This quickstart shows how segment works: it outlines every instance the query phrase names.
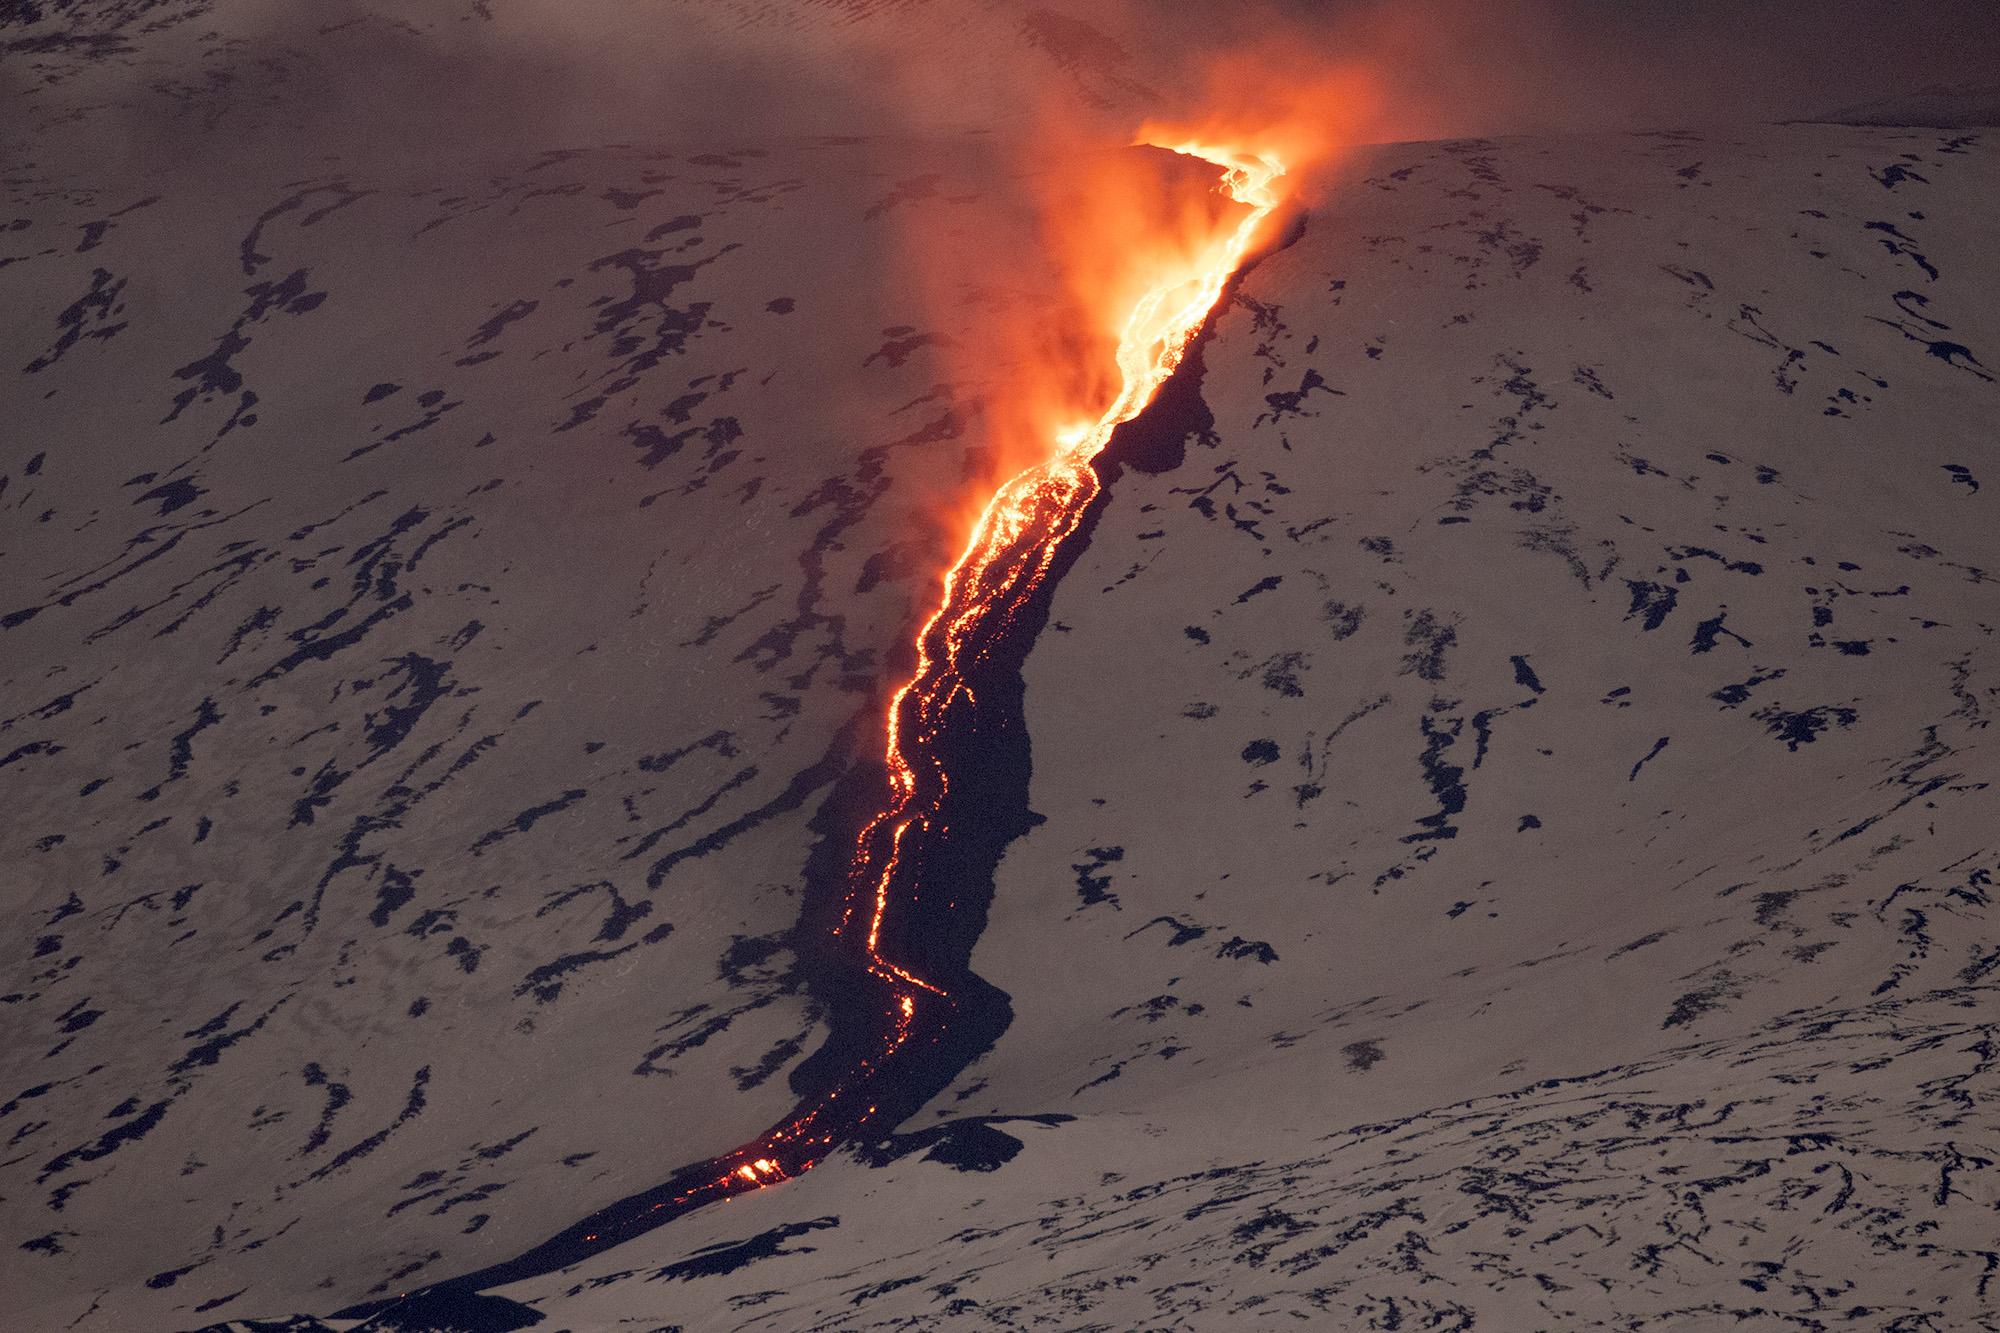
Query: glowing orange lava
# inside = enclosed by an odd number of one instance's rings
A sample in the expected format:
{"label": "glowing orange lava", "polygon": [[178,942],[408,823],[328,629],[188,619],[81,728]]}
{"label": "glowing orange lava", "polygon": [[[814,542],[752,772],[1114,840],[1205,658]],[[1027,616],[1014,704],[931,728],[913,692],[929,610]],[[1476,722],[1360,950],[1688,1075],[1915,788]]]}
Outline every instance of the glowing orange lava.
{"label": "glowing orange lava", "polygon": [[958,558],[942,575],[938,603],[916,636],[917,663],[909,678],[889,697],[886,721],[887,801],[858,833],[849,865],[847,902],[835,935],[844,936],[865,918],[865,969],[885,987],[887,1025],[878,1051],[852,1069],[844,1081],[757,1140],[719,1161],[720,1175],[672,1199],[677,1205],[769,1186],[809,1170],[835,1143],[835,1126],[845,1133],[870,1121],[877,1107],[854,1111],[840,1104],[844,1092],[872,1075],[913,1038],[920,1005],[950,1005],[948,993],[883,952],[883,932],[906,842],[942,830],[936,820],[951,779],[937,746],[959,699],[972,702],[964,671],[1048,573],[1062,543],[1075,531],[1101,484],[1091,462],[1107,446],[1115,427],[1139,415],[1174,371],[1281,200],[1276,187],[1286,168],[1275,155],[1189,141],[1154,145],[1211,163],[1223,172],[1219,188],[1241,209],[1145,276],[1143,292],[1124,317],[1117,341],[1118,390],[1097,417],[1057,428],[1046,457],[1000,485],[979,515]]}

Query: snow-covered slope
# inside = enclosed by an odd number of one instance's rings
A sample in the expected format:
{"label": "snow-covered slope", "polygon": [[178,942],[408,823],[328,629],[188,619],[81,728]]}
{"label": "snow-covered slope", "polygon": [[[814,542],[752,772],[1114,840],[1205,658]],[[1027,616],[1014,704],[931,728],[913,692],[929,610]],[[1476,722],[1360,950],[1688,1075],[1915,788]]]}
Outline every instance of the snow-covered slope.
{"label": "snow-covered slope", "polygon": [[1293,246],[1257,268],[1205,351],[1213,433],[1152,471],[1125,470],[1027,668],[1039,827],[1010,852],[974,967],[1013,996],[1015,1024],[886,1167],[839,1164],[511,1294],[578,1326],[881,1327],[950,1317],[968,1327],[1219,1328],[1297,1319],[1353,1328],[1991,1327],[1994,1317],[1995,1010],[1994,545],[1988,455],[1995,409],[1990,150],[1969,135],[1787,127],[1726,135],[1452,144],[1383,150]]}
{"label": "snow-covered slope", "polygon": [[[455,1260],[488,1223],[524,1244],[594,1191],[617,1198],[637,1172],[730,1147],[788,1107],[782,1071],[813,1037],[775,941],[791,927],[813,810],[871,733],[874,688],[942,546],[941,514],[976,446],[897,290],[853,278],[895,270],[879,247],[899,182],[844,173],[835,147],[696,161],[606,153],[547,159],[458,189],[319,178],[243,199],[15,187],[8,326],[7,855],[21,877],[9,999],[9,1212],[33,1280],[138,1285],[198,1257],[185,1242],[223,1230],[299,1303],[326,1277],[358,1295],[447,1231]],[[181,1305],[189,1284],[161,1277],[148,1300]],[[576,1061],[617,1075],[580,1096]],[[544,1204],[497,1212],[498,1189]]]}
{"label": "snow-covered slope", "polygon": [[[1025,668],[1037,827],[1007,853],[973,969],[1012,998],[1012,1027],[897,1139],[502,1293],[562,1327],[1230,1327],[1299,1314],[1335,1327],[1978,1327],[1994,1318],[1994,998],[1995,471],[1998,139],[1982,131],[1804,126],[1374,149],[1232,299],[1203,348],[1202,403],[1121,444],[1114,483]],[[986,462],[975,384],[945,357],[996,301],[1032,301],[1045,278],[943,293],[922,279],[1013,226],[992,173],[957,141],[786,139],[755,146],[533,150],[425,170],[304,154],[242,173],[105,172],[16,150],[0,200],[1,750],[14,955],[0,984],[0,1176],[10,1328],[167,1328],[336,1307],[483,1267],[762,1129],[790,1108],[787,1078],[826,1031],[786,948],[824,801],[876,740],[878,700]],[[202,32],[206,6],[93,10],[126,39]]]}

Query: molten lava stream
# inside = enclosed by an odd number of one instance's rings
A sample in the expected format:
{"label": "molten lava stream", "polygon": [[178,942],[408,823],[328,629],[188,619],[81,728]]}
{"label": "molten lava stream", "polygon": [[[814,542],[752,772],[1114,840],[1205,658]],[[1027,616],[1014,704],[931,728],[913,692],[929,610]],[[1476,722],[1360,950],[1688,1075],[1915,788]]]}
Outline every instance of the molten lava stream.
{"label": "molten lava stream", "polygon": [[807,1170],[836,1145],[870,1123],[877,1107],[853,1108],[869,1081],[910,1041],[927,1009],[953,1003],[949,993],[884,953],[883,934],[907,846],[943,829],[938,819],[951,779],[938,747],[960,695],[972,700],[966,671],[1045,579],[1063,542],[1076,530],[1101,484],[1092,464],[1118,426],[1139,414],[1174,371],[1280,200],[1274,186],[1285,170],[1274,157],[1191,143],[1159,145],[1214,164],[1224,171],[1220,188],[1245,209],[1236,223],[1171,272],[1157,274],[1124,321],[1117,349],[1121,389],[1096,419],[1057,432],[1050,455],[1002,484],[979,515],[963,551],[942,577],[939,603],[916,636],[917,664],[910,678],[890,697],[886,721],[887,803],[860,829],[850,858],[847,902],[835,935],[851,939],[858,921],[865,921],[864,963],[883,992],[885,1025],[879,1049],[828,1092],[755,1141],[716,1162],[718,1175],[671,1201],[679,1206],[773,1184]]}
{"label": "molten lava stream", "polygon": [[[952,784],[946,758],[954,708],[973,703],[969,679],[1002,644],[1014,618],[1032,599],[1101,487],[1092,463],[1117,426],[1138,416],[1177,367],[1279,201],[1275,186],[1285,169],[1275,156],[1184,142],[1163,146],[1221,168],[1221,190],[1243,208],[1235,220],[1145,278],[1144,290],[1122,322],[1116,349],[1120,388],[1097,418],[1056,431],[1049,456],[1001,484],[978,517],[962,552],[942,576],[939,602],[916,636],[916,669],[890,698],[886,719],[887,800],[859,829],[849,858],[842,916],[832,930],[837,946],[859,949],[859,971],[881,1003],[879,1024],[859,1055],[833,1085],[754,1141],[724,1156],[685,1168],[664,1184],[611,1204],[520,1255],[387,1302],[352,1307],[343,1317],[462,1317],[480,1291],[561,1268],[709,1202],[781,1182],[810,1169],[838,1146],[859,1141],[899,1091],[878,1078],[915,1039],[936,1046],[960,1010],[961,999],[893,956],[886,928],[900,888],[908,910],[922,895],[925,841],[949,842],[942,816]],[[927,910],[952,912],[955,896]]]}

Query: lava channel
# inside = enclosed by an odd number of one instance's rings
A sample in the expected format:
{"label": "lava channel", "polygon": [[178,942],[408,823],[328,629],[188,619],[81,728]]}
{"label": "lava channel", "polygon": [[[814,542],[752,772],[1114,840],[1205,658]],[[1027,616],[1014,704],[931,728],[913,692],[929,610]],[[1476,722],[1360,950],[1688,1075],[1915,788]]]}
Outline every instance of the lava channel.
{"label": "lava channel", "polygon": [[916,635],[917,663],[911,676],[891,695],[886,712],[887,803],[860,828],[852,852],[845,905],[834,935],[859,938],[867,972],[884,990],[886,1027],[879,1047],[845,1080],[748,1145],[716,1161],[714,1176],[671,1202],[684,1205],[774,1184],[807,1171],[840,1143],[855,1139],[877,1119],[878,1105],[863,1105],[865,1085],[914,1038],[933,1009],[952,1004],[951,992],[905,965],[884,948],[884,930],[894,903],[899,870],[915,842],[945,833],[941,814],[953,777],[940,751],[959,703],[976,704],[968,679],[973,665],[1044,583],[1064,542],[1075,532],[1102,484],[1092,464],[1118,425],[1137,417],[1175,370],[1280,199],[1274,187],[1284,168],[1271,158],[1191,143],[1161,146],[1221,167],[1223,189],[1247,210],[1196,272],[1167,275],[1143,295],[1125,320],[1117,351],[1121,391],[1098,419],[1059,431],[1049,456],[1006,481],[987,502],[957,560],[942,574],[940,601]]}
{"label": "lava channel", "polygon": [[[911,865],[947,836],[954,775],[948,761],[957,731],[975,725],[973,682],[1011,642],[1103,485],[1093,464],[1119,426],[1140,414],[1174,372],[1278,207],[1285,166],[1275,156],[1195,142],[1152,145],[1208,162],[1222,171],[1219,189],[1243,209],[1197,255],[1155,276],[1123,321],[1116,352],[1120,388],[1099,417],[1056,431],[1048,456],[1001,484],[980,512],[962,551],[941,577],[938,602],[915,636],[915,669],[889,698],[885,721],[887,792],[853,838],[831,942],[875,997],[873,1031],[847,1046],[845,1070],[782,1122],[729,1154],[683,1169],[663,1185],[612,1204],[519,1256],[401,1297],[340,1312],[379,1327],[430,1327],[424,1320],[446,1315],[490,1327],[515,1327],[499,1307],[520,1308],[476,1293],[564,1268],[709,1203],[780,1183],[808,1171],[834,1151],[892,1127],[917,1109],[908,1090],[888,1086],[884,1073],[939,1044],[965,1007],[964,998],[909,960],[919,943],[896,929],[896,908],[912,908],[929,885]],[[960,905],[925,903],[928,924]]]}

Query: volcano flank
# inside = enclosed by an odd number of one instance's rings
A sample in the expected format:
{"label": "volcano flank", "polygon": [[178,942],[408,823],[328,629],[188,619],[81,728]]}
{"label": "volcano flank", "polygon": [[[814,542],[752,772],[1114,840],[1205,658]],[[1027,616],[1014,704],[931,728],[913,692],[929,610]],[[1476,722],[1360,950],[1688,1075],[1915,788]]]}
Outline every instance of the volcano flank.
{"label": "volcano flank", "polygon": [[1810,23],[1731,5],[1665,22],[1645,8],[1360,6],[659,5],[344,2],[333,9],[81,0],[0,10],[0,338],[0,760],[14,948],[0,984],[1,1329],[1240,1329],[1979,1329],[1998,1321],[1993,719],[2000,704],[1992,431],[2000,396],[1999,132],[1952,5]]}

